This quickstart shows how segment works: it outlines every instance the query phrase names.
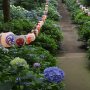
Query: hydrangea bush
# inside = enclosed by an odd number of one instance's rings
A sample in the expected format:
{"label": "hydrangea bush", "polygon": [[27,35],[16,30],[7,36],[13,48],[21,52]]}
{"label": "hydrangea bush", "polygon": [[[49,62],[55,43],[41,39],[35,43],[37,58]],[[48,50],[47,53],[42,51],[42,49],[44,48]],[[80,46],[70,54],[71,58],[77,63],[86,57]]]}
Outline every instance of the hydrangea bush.
{"label": "hydrangea bush", "polygon": [[29,10],[31,11],[24,9],[26,8],[24,8],[20,6],[10,5],[11,13],[11,15],[12,19],[16,19],[20,18],[23,19],[27,19],[32,20],[32,19],[36,20],[34,19],[38,20],[38,18],[42,16],[43,12],[43,9],[41,8],[37,8],[37,10]]}
{"label": "hydrangea bush", "polygon": [[15,58],[15,59],[10,62],[11,66],[16,69],[19,67],[22,67],[26,69],[29,69],[29,66],[25,60],[18,57]]}

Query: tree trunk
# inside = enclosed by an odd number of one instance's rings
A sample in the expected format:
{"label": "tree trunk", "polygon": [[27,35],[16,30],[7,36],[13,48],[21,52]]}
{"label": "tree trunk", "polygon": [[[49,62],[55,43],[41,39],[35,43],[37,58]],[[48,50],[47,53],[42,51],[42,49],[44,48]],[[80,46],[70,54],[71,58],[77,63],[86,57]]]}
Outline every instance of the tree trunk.
{"label": "tree trunk", "polygon": [[10,0],[3,0],[3,12],[4,18],[4,22],[6,22],[10,21]]}

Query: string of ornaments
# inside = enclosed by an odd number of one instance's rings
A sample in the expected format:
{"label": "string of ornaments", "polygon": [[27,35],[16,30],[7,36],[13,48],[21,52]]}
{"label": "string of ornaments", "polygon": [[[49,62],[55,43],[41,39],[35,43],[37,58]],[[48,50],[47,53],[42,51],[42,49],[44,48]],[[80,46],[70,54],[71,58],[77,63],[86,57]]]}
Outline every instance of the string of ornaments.
{"label": "string of ornaments", "polygon": [[88,8],[89,7],[86,7],[79,2],[79,0],[76,0],[76,2],[79,6],[82,11],[88,16],[90,16],[90,12]]}
{"label": "string of ornaments", "polygon": [[26,35],[16,35],[12,32],[2,33],[0,35],[0,42],[1,46],[6,47],[4,48],[13,47],[11,46],[15,45],[19,47],[24,46],[26,43],[28,45],[32,43],[30,42],[33,42],[35,40],[39,33],[42,26],[47,18],[48,8],[48,6],[49,0],[46,0],[45,7],[45,9],[42,16],[41,20],[39,21],[38,22],[35,28],[36,29],[34,29],[29,33]]}

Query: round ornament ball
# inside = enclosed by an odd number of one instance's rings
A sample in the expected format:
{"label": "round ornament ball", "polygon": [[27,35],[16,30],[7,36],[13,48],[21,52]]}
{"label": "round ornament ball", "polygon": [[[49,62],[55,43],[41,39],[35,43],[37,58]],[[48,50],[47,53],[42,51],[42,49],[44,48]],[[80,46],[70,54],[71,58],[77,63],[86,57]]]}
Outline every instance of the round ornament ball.
{"label": "round ornament ball", "polygon": [[33,31],[31,32],[35,34],[35,36],[38,36],[39,32],[36,28],[35,30],[31,30]]}
{"label": "round ornament ball", "polygon": [[28,33],[30,34],[26,35],[26,44],[30,44],[31,42],[35,40],[35,34],[33,33]]}
{"label": "round ornament ball", "polygon": [[15,37],[14,33],[10,32],[6,32],[8,33],[1,33],[1,42],[2,46],[7,47],[11,47],[14,43],[15,45]]}
{"label": "round ornament ball", "polygon": [[47,15],[43,15],[42,17],[42,21],[45,21],[47,17]]}
{"label": "round ornament ball", "polygon": [[39,26],[40,24],[41,28],[44,23],[43,21],[39,21],[38,24]]}
{"label": "round ornament ball", "polygon": [[38,24],[36,27],[36,28],[40,33],[41,26]]}
{"label": "round ornament ball", "polygon": [[15,42],[16,46],[20,47],[25,45],[25,40],[26,42],[25,37],[25,35],[19,35],[21,36],[16,36],[16,38]]}

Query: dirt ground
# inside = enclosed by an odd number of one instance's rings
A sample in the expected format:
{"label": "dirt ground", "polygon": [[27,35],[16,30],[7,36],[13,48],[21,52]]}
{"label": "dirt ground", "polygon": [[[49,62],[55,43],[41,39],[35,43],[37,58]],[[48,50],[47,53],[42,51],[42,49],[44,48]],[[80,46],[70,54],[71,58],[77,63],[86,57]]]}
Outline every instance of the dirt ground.
{"label": "dirt ground", "polygon": [[66,86],[65,89],[66,90],[90,90],[90,72],[87,68],[87,62],[86,57],[85,50],[80,48],[80,47],[82,44],[82,42],[78,41],[78,37],[77,32],[76,25],[72,24],[71,18],[70,17],[70,13],[68,11],[66,6],[59,1],[59,5],[58,9],[60,14],[62,17],[61,22],[60,20],[60,25],[62,29],[64,37],[64,39],[62,43],[62,49],[57,57],[57,65],[65,71],[65,81],[64,81]]}

